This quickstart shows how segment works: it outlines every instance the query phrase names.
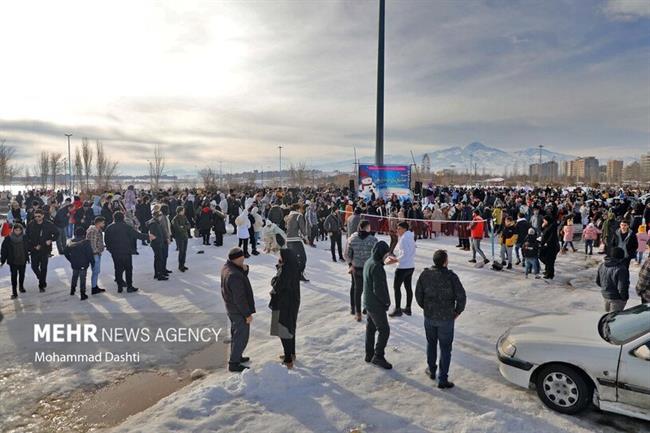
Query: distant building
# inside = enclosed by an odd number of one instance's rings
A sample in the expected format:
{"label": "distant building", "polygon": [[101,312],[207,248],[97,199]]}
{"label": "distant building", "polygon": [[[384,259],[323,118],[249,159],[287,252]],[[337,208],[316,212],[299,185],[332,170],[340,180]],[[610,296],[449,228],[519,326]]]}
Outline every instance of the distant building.
{"label": "distant building", "polygon": [[603,183],[607,182],[607,165],[599,165],[599,174],[598,181],[599,183]]}
{"label": "distant building", "polygon": [[558,171],[558,176],[561,178],[566,178],[569,174],[569,161],[564,160],[559,162]]}
{"label": "distant building", "polygon": [[542,182],[553,182],[557,181],[558,177],[558,163],[554,161],[549,161],[541,164],[537,163],[529,165],[529,177],[534,181],[538,180]]}
{"label": "distant building", "polygon": [[620,183],[623,179],[623,160],[608,160],[606,168],[606,178],[608,183],[613,184]]}
{"label": "distant building", "polygon": [[645,182],[650,181],[650,153],[646,153],[646,154],[641,155],[640,162],[640,180],[644,181]]}
{"label": "distant building", "polygon": [[569,177],[571,181],[582,182],[589,184],[598,182],[599,178],[599,161],[594,157],[589,156],[577,159],[569,162]]}
{"label": "distant building", "polygon": [[635,162],[629,164],[624,167],[622,176],[624,181],[639,181],[641,178],[641,166],[639,162],[635,161]]}

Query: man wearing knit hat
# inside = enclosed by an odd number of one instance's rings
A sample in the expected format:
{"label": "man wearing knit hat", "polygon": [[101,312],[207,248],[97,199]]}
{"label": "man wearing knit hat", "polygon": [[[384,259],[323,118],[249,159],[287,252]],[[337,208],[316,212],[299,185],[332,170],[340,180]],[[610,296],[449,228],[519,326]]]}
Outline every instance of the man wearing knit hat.
{"label": "man wearing knit hat", "polygon": [[240,372],[249,367],[242,364],[251,360],[247,357],[243,357],[243,353],[248,343],[251,323],[255,312],[255,302],[251,284],[248,278],[249,267],[244,263],[245,259],[243,250],[237,246],[229,250],[228,259],[221,272],[221,292],[231,324],[231,350],[229,362],[229,372]]}

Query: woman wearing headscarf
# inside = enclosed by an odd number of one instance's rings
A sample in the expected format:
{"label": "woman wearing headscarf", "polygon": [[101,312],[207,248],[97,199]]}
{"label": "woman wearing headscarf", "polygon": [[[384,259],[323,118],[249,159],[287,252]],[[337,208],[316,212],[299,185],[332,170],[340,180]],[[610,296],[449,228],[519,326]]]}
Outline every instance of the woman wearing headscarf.
{"label": "woman wearing headscarf", "polygon": [[297,319],[300,302],[300,273],[298,261],[296,254],[293,250],[288,249],[284,246],[285,240],[280,236],[276,236],[277,241],[282,247],[279,260],[276,266],[277,273],[272,280],[271,300],[269,306],[272,311],[271,330],[271,335],[280,337],[284,351],[283,364],[291,369],[295,360],[295,338]]}

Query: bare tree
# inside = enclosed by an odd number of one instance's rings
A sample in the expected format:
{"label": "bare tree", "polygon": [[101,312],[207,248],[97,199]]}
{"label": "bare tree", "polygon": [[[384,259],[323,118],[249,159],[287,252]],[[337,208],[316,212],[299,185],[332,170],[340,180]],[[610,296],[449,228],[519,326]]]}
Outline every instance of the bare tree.
{"label": "bare tree", "polygon": [[153,157],[153,161],[149,161],[149,167],[150,185],[152,190],[158,190],[159,188],[160,179],[163,173],[165,165],[165,157],[161,149],[159,144],[155,144],[154,149]]}
{"label": "bare tree", "polygon": [[56,180],[57,176],[64,167],[63,164],[63,154],[60,152],[53,152],[49,154],[50,167],[50,171],[52,179],[52,186],[53,190],[56,190]]}
{"label": "bare tree", "polygon": [[117,161],[113,161],[106,156],[103,145],[99,140],[96,140],[96,155],[97,153],[96,162],[96,180],[97,186],[101,189],[107,190],[109,187],[113,178],[116,174],[118,163]]}
{"label": "bare tree", "polygon": [[78,146],[75,150],[75,160],[74,164],[75,174],[78,184],[78,187],[80,191],[84,190],[83,164],[82,155]]}
{"label": "bare tree", "polygon": [[217,177],[215,171],[210,168],[205,168],[200,170],[198,174],[201,179],[206,190],[212,190],[216,189],[216,185]]}
{"label": "bare tree", "polygon": [[48,151],[41,151],[38,162],[34,167],[35,175],[39,178],[42,189],[46,189],[48,184],[50,165],[50,159]]}
{"label": "bare tree", "polygon": [[290,164],[289,174],[292,185],[301,186],[305,185],[307,181],[307,174],[306,163],[303,161],[296,165]]}
{"label": "bare tree", "polygon": [[85,180],[86,188],[87,192],[90,188],[89,180],[92,174],[93,151],[90,146],[89,141],[87,137],[83,137],[82,140],[81,151],[83,163]]}
{"label": "bare tree", "polygon": [[17,168],[10,163],[13,157],[15,152],[15,148],[11,146],[6,145],[6,140],[1,138],[0,143],[0,183],[3,187],[9,183],[10,183]]}

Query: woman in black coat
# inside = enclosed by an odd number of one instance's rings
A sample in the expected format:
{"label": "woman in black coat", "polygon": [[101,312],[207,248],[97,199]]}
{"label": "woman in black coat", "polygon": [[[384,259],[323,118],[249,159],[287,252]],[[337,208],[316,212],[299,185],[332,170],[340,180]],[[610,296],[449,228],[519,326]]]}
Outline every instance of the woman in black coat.
{"label": "woman in black coat", "polygon": [[223,246],[223,236],[226,232],[226,214],[223,213],[219,205],[217,205],[214,210],[213,217],[213,229],[215,233],[215,239],[214,246]]}
{"label": "woman in black coat", "polygon": [[540,245],[540,261],[545,264],[544,279],[554,279],[554,266],[556,258],[560,250],[558,232],[557,227],[552,216],[547,215],[543,217],[542,228],[542,233]]}
{"label": "woman in black coat", "polygon": [[[294,251],[286,248],[279,251],[281,255],[277,265],[277,274],[272,280],[271,300],[269,306],[272,310],[271,335],[280,337],[284,351],[283,364],[291,369],[295,360],[295,338],[297,319],[300,303],[300,272],[297,257]],[[280,245],[284,244],[284,239],[278,236],[278,241]]]}
{"label": "woman in black coat", "polygon": [[213,224],[214,215],[210,207],[206,204],[201,210],[197,220],[197,226],[199,233],[203,239],[203,245],[209,245],[210,232]]}

